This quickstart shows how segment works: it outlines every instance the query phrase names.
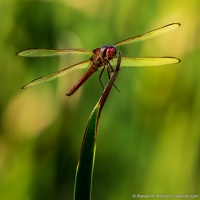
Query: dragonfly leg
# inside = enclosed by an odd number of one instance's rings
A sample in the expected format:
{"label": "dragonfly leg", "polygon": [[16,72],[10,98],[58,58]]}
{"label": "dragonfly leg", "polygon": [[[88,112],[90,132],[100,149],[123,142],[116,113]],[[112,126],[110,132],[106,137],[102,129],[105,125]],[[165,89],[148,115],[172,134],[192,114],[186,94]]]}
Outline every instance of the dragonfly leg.
{"label": "dragonfly leg", "polygon": [[[109,61],[107,65],[107,69],[109,80],[110,78],[110,74],[114,72],[114,70],[111,64],[110,63]],[[117,91],[119,92],[120,91],[115,84],[113,84]]]}
{"label": "dragonfly leg", "polygon": [[[114,72],[114,70],[110,63],[109,61],[107,64],[107,70],[109,81],[111,77],[110,74]],[[104,91],[104,87],[103,84],[101,80],[101,78],[106,66],[103,66],[103,68],[100,73],[99,78],[100,83]],[[120,91],[115,84],[113,84],[115,88],[116,88],[118,92]]]}
{"label": "dragonfly leg", "polygon": [[114,72],[114,69],[110,63],[109,61],[107,65],[108,65],[108,67],[109,73]]}
{"label": "dragonfly leg", "polygon": [[103,66],[103,68],[100,73],[99,78],[100,83],[104,91],[104,87],[102,82],[101,79],[103,73],[105,68],[105,66]]}

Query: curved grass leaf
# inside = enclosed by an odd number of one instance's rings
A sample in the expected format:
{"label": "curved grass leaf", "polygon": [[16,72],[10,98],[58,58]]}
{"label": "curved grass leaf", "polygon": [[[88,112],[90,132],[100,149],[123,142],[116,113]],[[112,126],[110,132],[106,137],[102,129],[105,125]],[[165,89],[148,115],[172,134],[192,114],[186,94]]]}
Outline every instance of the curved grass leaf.
{"label": "curved grass leaf", "polygon": [[98,125],[102,109],[110,92],[116,78],[118,74],[120,68],[121,58],[121,54],[119,51],[119,54],[115,70],[108,84],[104,90],[98,102],[94,108],[89,118],[84,135],[82,143],[81,149],[77,166],[75,179],[74,194],[74,200],[89,200],[91,199],[92,189],[92,182],[94,165],[96,149],[96,144],[98,129]]}

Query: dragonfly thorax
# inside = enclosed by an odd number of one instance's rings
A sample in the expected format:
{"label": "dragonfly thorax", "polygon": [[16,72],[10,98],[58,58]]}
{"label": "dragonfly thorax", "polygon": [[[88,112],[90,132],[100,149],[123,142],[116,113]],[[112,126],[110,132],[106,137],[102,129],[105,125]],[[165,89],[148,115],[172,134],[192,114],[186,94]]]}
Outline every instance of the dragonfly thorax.
{"label": "dragonfly thorax", "polygon": [[109,60],[113,59],[113,58],[116,54],[116,50],[115,46],[111,45],[104,45],[104,46],[100,48],[100,51],[103,58],[105,57],[109,59]]}

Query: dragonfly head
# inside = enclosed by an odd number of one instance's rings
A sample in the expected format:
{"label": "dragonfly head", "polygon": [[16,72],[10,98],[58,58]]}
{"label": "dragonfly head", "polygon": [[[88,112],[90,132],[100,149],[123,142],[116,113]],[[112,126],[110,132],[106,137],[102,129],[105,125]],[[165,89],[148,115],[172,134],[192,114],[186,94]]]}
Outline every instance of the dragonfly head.
{"label": "dragonfly head", "polygon": [[105,57],[109,59],[109,60],[113,59],[113,58],[116,54],[116,50],[115,46],[111,45],[104,45],[103,48],[102,46],[100,50],[102,57]]}

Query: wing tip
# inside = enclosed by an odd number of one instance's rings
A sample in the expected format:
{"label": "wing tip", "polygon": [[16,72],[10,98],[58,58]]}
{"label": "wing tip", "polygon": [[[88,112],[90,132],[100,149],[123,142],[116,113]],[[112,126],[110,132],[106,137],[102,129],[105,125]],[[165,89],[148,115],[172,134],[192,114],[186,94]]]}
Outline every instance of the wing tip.
{"label": "wing tip", "polygon": [[23,56],[22,52],[24,51],[19,51],[14,54],[17,56]]}
{"label": "wing tip", "polygon": [[33,49],[26,49],[18,51],[15,55],[23,57],[31,57],[31,54],[30,54]]}
{"label": "wing tip", "polygon": [[182,61],[178,58],[174,57],[170,57],[168,58],[172,58],[176,60],[177,62],[174,63],[177,64],[181,62]]}
{"label": "wing tip", "polygon": [[179,58],[175,58],[179,61],[176,63],[181,63],[181,60]]}
{"label": "wing tip", "polygon": [[26,89],[27,88],[27,84],[23,86],[22,85],[21,89]]}
{"label": "wing tip", "polygon": [[177,22],[175,22],[168,25],[177,25],[178,27],[181,26],[181,23]]}
{"label": "wing tip", "polygon": [[170,63],[173,64],[177,64],[181,62],[181,60],[179,58],[170,56],[165,56],[161,58],[173,59],[174,62]]}

